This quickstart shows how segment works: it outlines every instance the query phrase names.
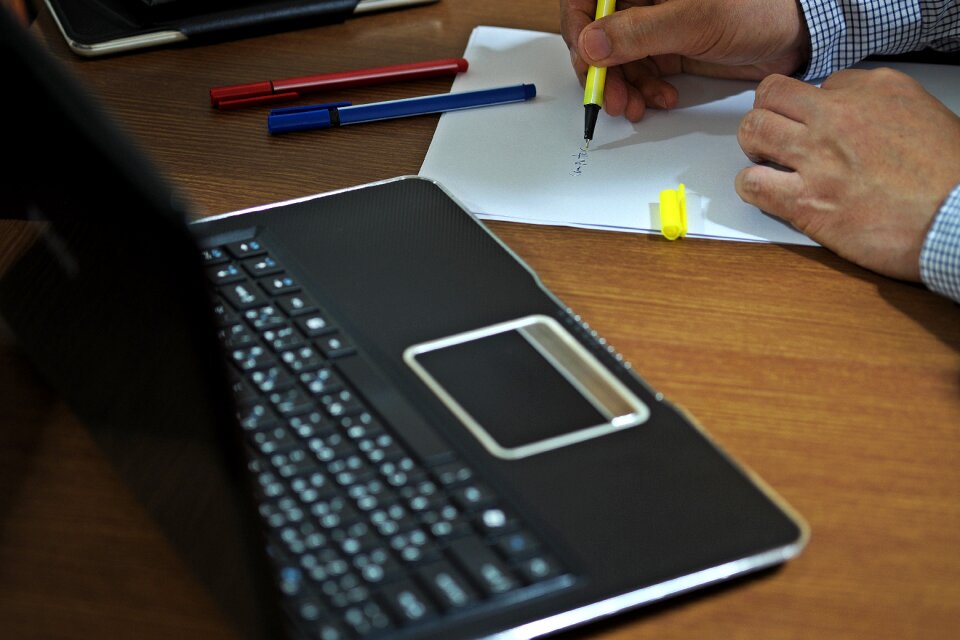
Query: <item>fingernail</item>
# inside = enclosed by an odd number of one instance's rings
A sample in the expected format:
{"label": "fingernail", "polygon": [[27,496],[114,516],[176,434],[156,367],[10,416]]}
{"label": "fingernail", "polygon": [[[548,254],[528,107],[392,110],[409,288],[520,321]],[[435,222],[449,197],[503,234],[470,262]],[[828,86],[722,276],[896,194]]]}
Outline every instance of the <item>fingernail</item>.
{"label": "fingernail", "polygon": [[667,103],[663,95],[658,95],[653,99],[658,108],[665,110],[668,108]]}
{"label": "fingernail", "polygon": [[602,60],[610,56],[612,49],[610,42],[605,31],[599,28],[585,30],[583,37],[583,45],[586,52],[593,60]]}
{"label": "fingernail", "polygon": [[570,47],[569,51],[571,62],[571,64],[575,67],[576,67],[579,59],[576,50]]}

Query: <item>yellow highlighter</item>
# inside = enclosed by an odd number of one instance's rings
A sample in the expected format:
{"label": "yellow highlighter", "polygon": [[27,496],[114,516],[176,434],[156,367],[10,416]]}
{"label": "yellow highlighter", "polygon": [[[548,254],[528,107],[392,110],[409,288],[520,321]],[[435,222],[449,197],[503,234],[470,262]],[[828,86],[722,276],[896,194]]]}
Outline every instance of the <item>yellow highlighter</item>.
{"label": "yellow highlighter", "polygon": [[[584,100],[585,114],[584,141],[584,148],[588,148],[593,136],[598,116],[602,105],[606,73],[607,69],[590,66],[588,70],[585,86]],[[612,14],[615,10],[616,0],[598,0],[595,20]]]}
{"label": "yellow highlighter", "polygon": [[660,212],[661,228],[663,236],[672,241],[687,234],[687,213],[686,208],[685,185],[680,183],[677,190],[669,189],[660,192]]}

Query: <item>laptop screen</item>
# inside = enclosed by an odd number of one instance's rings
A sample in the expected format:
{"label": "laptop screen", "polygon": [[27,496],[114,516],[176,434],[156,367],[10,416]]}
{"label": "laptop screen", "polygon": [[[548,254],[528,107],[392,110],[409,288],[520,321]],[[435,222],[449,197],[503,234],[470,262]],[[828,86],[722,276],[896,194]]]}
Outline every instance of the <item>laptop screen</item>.
{"label": "laptop screen", "polygon": [[176,199],[141,156],[115,131],[78,87],[5,12],[0,9],[0,56],[8,81],[18,88],[18,101],[4,100],[0,106],[5,122],[15,122],[6,135],[5,149],[15,161],[0,176],[0,218],[18,218],[18,242],[7,247],[0,261],[0,313],[21,347],[91,430],[101,448],[233,620],[252,637],[267,637],[270,615],[264,608],[274,581],[266,578],[256,559],[263,556],[242,470],[240,445],[199,259]]}

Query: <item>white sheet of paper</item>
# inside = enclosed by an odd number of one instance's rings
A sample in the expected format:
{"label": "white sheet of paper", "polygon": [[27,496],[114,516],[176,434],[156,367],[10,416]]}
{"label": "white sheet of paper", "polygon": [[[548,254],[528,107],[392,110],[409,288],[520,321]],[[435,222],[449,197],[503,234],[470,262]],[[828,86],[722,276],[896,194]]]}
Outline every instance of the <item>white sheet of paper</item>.
{"label": "white sheet of paper", "polygon": [[[538,97],[528,102],[446,113],[442,116],[419,174],[440,181],[477,216],[513,221],[659,233],[659,191],[684,183],[688,194],[688,236],[812,245],[813,241],[785,224],[738,199],[733,186],[735,174],[749,163],[735,139],[739,121],[752,107],[756,83],[683,76],[669,78],[679,91],[680,105],[671,111],[650,110],[641,122],[633,123],[601,113],[589,151],[582,152],[583,92],[570,66],[568,50],[559,35],[484,26],[474,29],[464,55],[471,67],[457,77],[451,90],[455,92],[524,83],[535,83]],[[953,107],[960,105],[959,75],[943,81],[939,97]],[[935,71],[927,74],[935,82],[939,79]]]}

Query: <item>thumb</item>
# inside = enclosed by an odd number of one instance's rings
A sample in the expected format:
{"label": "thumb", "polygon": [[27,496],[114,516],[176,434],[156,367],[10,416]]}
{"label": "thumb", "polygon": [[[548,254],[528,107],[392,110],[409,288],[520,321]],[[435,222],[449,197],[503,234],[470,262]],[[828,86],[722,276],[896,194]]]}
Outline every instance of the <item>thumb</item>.
{"label": "thumb", "polygon": [[688,9],[690,3],[680,0],[656,5],[635,7],[620,11],[592,23],[584,28],[578,39],[578,54],[583,61],[590,65],[604,67],[617,65],[655,55],[668,54],[688,54],[701,30],[702,13]]}

